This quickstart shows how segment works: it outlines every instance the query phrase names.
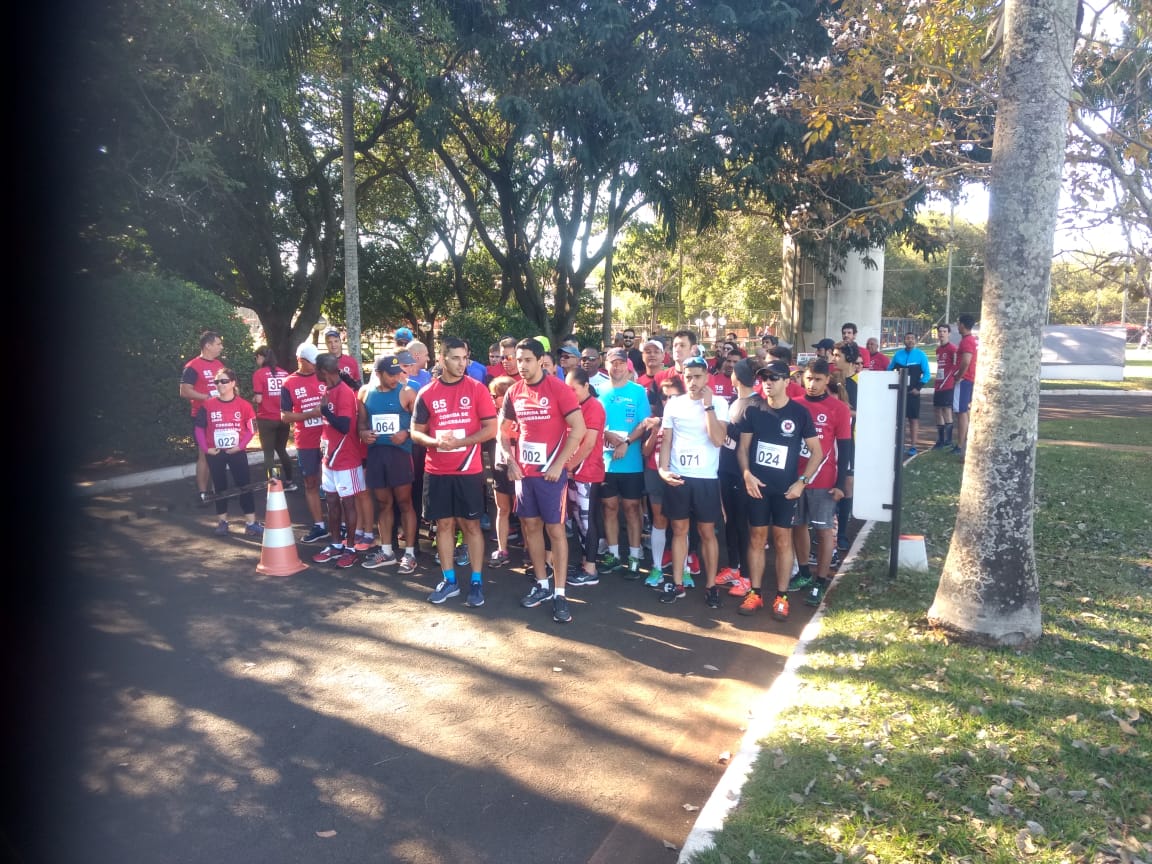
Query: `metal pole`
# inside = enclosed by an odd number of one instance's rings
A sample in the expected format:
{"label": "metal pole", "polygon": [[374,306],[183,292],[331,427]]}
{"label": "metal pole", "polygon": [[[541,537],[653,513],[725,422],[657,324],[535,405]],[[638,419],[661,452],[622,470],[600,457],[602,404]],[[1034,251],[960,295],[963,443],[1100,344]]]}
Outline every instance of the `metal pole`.
{"label": "metal pole", "polygon": [[906,416],[906,396],[908,380],[908,368],[900,368],[898,384],[894,385],[898,392],[897,419],[895,441],[895,467],[893,483],[891,532],[890,545],[889,579],[895,579],[897,571],[899,541],[901,530],[902,486],[902,474],[904,450],[904,427]]}

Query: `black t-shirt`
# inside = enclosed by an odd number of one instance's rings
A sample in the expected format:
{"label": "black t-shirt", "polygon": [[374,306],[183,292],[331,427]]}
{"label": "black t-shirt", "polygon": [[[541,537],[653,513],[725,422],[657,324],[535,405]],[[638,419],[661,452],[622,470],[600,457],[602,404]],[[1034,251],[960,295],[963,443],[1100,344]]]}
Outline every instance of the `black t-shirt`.
{"label": "black t-shirt", "polygon": [[766,484],[762,490],[763,494],[783,494],[799,476],[798,467],[801,447],[805,439],[817,437],[817,431],[809,411],[797,402],[790,400],[780,409],[771,407],[766,401],[748,406],[736,430],[741,434],[752,434],[752,439],[748,456],[750,470],[758,479]]}

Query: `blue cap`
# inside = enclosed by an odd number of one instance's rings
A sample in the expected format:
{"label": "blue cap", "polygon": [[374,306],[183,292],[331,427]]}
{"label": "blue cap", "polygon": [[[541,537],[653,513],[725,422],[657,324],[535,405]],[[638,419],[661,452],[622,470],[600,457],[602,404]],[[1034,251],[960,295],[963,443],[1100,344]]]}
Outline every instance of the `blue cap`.
{"label": "blue cap", "polygon": [[402,340],[411,341],[415,338],[412,330],[406,327],[401,327],[395,331],[394,337],[397,341]]}

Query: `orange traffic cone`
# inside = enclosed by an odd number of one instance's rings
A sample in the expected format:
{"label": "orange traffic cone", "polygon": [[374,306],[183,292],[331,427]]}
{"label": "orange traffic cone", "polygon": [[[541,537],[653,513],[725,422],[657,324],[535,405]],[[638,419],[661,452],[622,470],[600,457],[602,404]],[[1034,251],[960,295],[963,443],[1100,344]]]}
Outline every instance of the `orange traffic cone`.
{"label": "orange traffic cone", "polygon": [[261,559],[256,569],[261,573],[274,576],[290,576],[307,568],[297,554],[296,543],[281,481],[275,477],[268,481],[265,523],[262,546]]}

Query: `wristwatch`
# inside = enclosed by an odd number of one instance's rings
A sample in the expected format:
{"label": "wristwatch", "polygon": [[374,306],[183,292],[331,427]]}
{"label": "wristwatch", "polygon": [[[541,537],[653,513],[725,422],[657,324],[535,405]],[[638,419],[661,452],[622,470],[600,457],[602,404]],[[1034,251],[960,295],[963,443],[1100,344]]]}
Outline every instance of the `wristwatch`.
{"label": "wristwatch", "polygon": [[811,481],[806,475],[802,473],[798,478],[803,485],[808,485]]}
{"label": "wristwatch", "polygon": [[711,405],[704,407],[704,411],[708,412],[709,411],[715,411],[715,406]]}

